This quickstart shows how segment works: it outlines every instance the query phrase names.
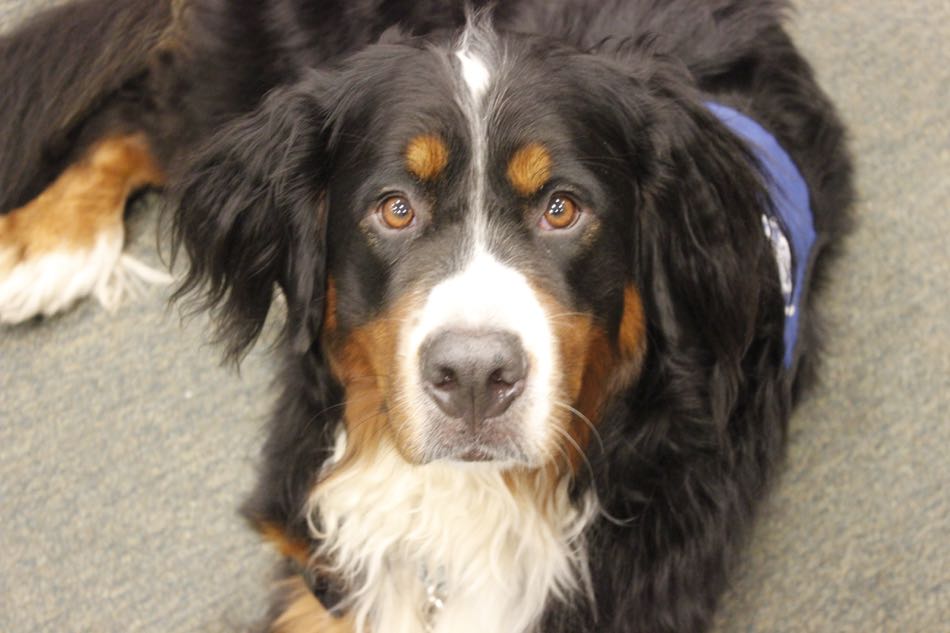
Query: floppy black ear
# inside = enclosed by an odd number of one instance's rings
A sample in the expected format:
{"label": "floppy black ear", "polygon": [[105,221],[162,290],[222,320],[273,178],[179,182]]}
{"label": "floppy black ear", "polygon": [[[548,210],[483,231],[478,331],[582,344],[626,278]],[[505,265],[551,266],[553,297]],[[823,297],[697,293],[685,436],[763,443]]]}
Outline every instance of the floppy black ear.
{"label": "floppy black ear", "polygon": [[286,333],[297,350],[307,349],[320,327],[325,280],[325,206],[322,201],[324,186],[322,170],[322,113],[314,95],[320,92],[320,79],[316,75],[293,87],[277,89],[267,96],[255,111],[222,127],[172,179],[171,201],[176,206],[174,220],[175,249],[183,246],[190,260],[189,270],[177,296],[200,290],[202,306],[213,309],[220,338],[226,343],[228,356],[236,360],[250,347],[261,331],[272,304],[276,286],[284,292],[288,308]]}
{"label": "floppy black ear", "polygon": [[661,110],[652,134],[660,165],[645,190],[639,235],[641,283],[652,290],[654,317],[670,352],[689,364],[707,368],[720,376],[738,375],[741,363],[760,328],[766,297],[779,295],[765,292],[775,276],[770,247],[762,229],[762,213],[770,203],[756,159],[700,101],[681,96],[670,98],[675,105]]}
{"label": "floppy black ear", "polygon": [[[606,518],[591,528],[589,561],[605,629],[640,631],[693,631],[706,629],[737,546],[749,523],[754,502],[781,447],[787,403],[778,389],[782,354],[782,304],[773,255],[761,222],[769,200],[754,155],[709,112],[684,72],[666,71],[649,59],[642,67],[657,74],[642,80],[615,100],[624,104],[622,135],[628,160],[623,163],[636,187],[631,234],[633,276],[643,300],[648,330],[647,354],[637,382],[607,409],[598,424],[601,441],[590,451],[591,479]],[[552,631],[570,631],[570,617],[554,610],[546,622]],[[580,612],[575,628],[592,617]]]}

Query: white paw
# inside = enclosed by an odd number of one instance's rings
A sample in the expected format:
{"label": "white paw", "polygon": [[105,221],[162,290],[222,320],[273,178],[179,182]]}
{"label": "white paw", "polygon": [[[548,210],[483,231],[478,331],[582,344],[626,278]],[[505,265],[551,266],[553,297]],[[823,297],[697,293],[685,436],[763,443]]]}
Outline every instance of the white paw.
{"label": "white paw", "polygon": [[84,250],[56,251],[36,255],[17,262],[10,249],[0,251],[0,323],[19,323],[40,315],[49,316],[67,309],[77,300],[92,295],[110,312],[115,311],[124,295],[140,291],[147,284],[168,284],[173,278],[167,273],[155,270],[122,253],[123,235],[121,230],[101,234],[93,247]]}

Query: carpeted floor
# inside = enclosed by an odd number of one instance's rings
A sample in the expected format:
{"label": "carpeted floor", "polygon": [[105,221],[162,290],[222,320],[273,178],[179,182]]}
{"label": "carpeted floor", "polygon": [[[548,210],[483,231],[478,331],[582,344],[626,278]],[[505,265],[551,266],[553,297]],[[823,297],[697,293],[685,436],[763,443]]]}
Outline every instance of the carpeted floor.
{"label": "carpeted floor", "polygon": [[[743,564],[718,618],[717,632],[937,633],[950,631],[950,137],[950,6],[946,0],[801,0],[793,29],[851,128],[858,171],[860,224],[836,273],[829,303],[834,328],[823,383],[796,413],[786,470],[763,512]],[[57,319],[0,331],[0,631],[182,632],[239,630],[262,612],[272,558],[234,514],[250,484],[268,403],[270,366],[265,348],[254,352],[238,375],[217,365],[217,350],[207,347],[207,326],[203,316],[181,324],[176,311],[167,309],[165,290],[150,290],[127,302],[112,316],[90,302]],[[129,250],[157,265],[154,208],[146,201],[133,213]],[[49,0],[0,0],[1,28]]]}

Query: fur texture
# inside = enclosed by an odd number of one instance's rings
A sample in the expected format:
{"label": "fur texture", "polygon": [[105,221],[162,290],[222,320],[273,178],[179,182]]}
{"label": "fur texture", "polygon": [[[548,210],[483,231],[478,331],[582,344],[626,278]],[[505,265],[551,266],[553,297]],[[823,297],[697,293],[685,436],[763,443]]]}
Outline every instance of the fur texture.
{"label": "fur texture", "polygon": [[[322,539],[317,558],[333,563],[328,572],[344,580],[350,593],[341,607],[353,614],[357,630],[411,633],[425,629],[426,583],[437,583],[449,591],[444,610],[438,615],[437,632],[531,631],[549,600],[591,596],[583,532],[597,512],[591,495],[572,503],[567,480],[552,482],[540,477],[514,489],[495,466],[438,464],[423,468],[409,466],[392,447],[385,444],[337,470],[332,459],[324,466],[331,475],[316,490],[310,501],[311,533]],[[471,515],[472,508],[478,508],[477,521]]]}
{"label": "fur texture", "polygon": [[[144,131],[167,174],[175,241],[191,263],[181,294],[196,293],[215,314],[228,355],[238,359],[259,335],[278,288],[287,305],[280,389],[256,489],[243,510],[251,522],[296,562],[288,577],[304,573],[344,630],[676,633],[706,631],[747,528],[781,458],[794,398],[813,373],[818,347],[817,291],[809,291],[793,368],[783,368],[783,307],[775,260],[761,223],[769,193],[750,150],[703,106],[713,100],[737,109],[767,128],[792,157],[808,184],[820,251],[810,276],[817,281],[847,226],[851,172],[842,125],[781,25],[786,4],[777,0],[519,0],[476,14],[459,2],[360,0],[355,2],[190,0],[179,7],[147,0],[89,0],[50,13],[3,41],[0,73],[14,88],[0,105],[29,124],[2,147],[5,211],[46,188],[79,145],[112,131]],[[440,332],[497,333],[518,339],[526,373],[490,384],[506,393],[505,408],[482,420],[448,413],[437,389],[452,389],[457,375],[431,385],[417,375]],[[275,601],[271,630],[296,632],[330,617],[293,582]],[[37,86],[22,73],[28,55],[50,70],[75,36],[56,24],[95,20],[99,29],[54,78]],[[32,103],[72,103],[38,117]],[[418,148],[436,148],[433,160],[419,162]]]}

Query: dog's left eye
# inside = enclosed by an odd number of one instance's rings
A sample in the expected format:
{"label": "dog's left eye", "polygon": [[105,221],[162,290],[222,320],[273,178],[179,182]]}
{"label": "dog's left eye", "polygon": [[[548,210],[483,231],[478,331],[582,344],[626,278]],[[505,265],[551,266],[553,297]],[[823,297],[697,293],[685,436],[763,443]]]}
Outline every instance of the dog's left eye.
{"label": "dog's left eye", "polygon": [[412,224],[415,217],[415,212],[406,197],[395,195],[387,198],[381,203],[378,209],[378,213],[383,222],[390,228],[398,230],[404,229],[408,227]]}
{"label": "dog's left eye", "polygon": [[581,213],[580,209],[576,202],[569,196],[561,193],[557,193],[552,196],[549,201],[541,222],[543,228],[550,230],[557,230],[569,228],[575,224]]}

